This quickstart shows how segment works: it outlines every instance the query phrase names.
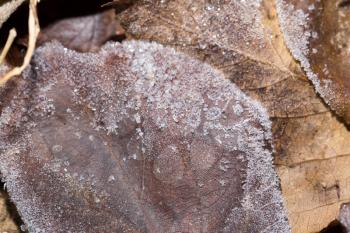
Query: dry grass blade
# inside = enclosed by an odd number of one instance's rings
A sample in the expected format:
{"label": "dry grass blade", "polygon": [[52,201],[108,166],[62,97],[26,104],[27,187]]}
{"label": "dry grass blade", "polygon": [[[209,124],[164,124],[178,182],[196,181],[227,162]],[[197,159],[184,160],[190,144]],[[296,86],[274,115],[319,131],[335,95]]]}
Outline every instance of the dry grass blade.
{"label": "dry grass blade", "polygon": [[29,17],[28,21],[29,35],[29,39],[28,48],[24,58],[23,64],[21,66],[17,67],[14,68],[3,76],[0,80],[0,86],[2,86],[6,84],[6,82],[12,78],[17,75],[20,75],[25,68],[26,68],[30,61],[34,51],[36,42],[40,29],[39,23],[37,15],[37,0],[30,0],[29,9]]}
{"label": "dry grass blade", "polygon": [[114,6],[118,5],[129,4],[129,5],[133,3],[135,1],[131,0],[114,0],[111,2],[109,2],[102,5],[101,7]]}
{"label": "dry grass blade", "polygon": [[3,23],[7,21],[8,19],[25,0],[14,0],[8,1],[0,0],[0,28],[2,27]]}
{"label": "dry grass blade", "polygon": [[17,35],[17,33],[15,29],[16,28],[14,28],[10,30],[6,43],[0,55],[0,63],[1,65],[6,56],[14,40]]}

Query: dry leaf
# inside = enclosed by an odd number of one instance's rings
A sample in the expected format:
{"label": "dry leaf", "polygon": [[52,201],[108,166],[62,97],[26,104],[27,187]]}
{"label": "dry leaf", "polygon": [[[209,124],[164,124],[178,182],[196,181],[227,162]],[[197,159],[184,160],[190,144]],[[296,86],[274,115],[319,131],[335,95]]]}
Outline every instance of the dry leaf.
{"label": "dry leaf", "polygon": [[10,101],[4,104],[0,119],[0,146],[1,152],[0,169],[7,183],[8,190],[30,232],[160,232],[290,232],[276,174],[272,166],[270,121],[261,105],[249,98],[219,72],[209,66],[180,53],[153,43],[137,42],[128,42],[121,44],[108,44],[97,54],[90,53],[80,54],[56,44],[50,44],[38,49],[33,61],[33,69],[27,72],[24,80],[18,80],[16,88],[12,89]]}
{"label": "dry leaf", "polygon": [[295,58],[300,61],[308,76],[312,81],[318,92],[331,107],[350,124],[350,84],[349,80],[350,60],[349,37],[350,39],[350,14],[349,1],[341,0],[328,1],[310,0],[305,1],[291,0],[277,0],[277,6],[280,18],[281,25],[286,39],[287,44]]}
{"label": "dry leaf", "polygon": [[298,65],[293,59],[284,44],[273,0],[257,1],[156,1],[139,1],[119,17],[130,37],[155,41],[171,46],[201,60],[209,63],[224,72],[226,76],[252,97],[258,99],[268,110],[273,122],[273,133],[276,156],[283,192],[287,205],[289,217],[293,232],[316,232],[321,230],[337,217],[340,204],[350,198],[349,173],[346,168],[350,160],[346,155],[350,154],[348,143],[350,139],[350,132],[330,112],[317,95]]}
{"label": "dry leaf", "polygon": [[115,15],[113,9],[108,11],[92,15],[73,18],[64,19],[54,23],[43,30],[38,39],[38,45],[42,44],[46,42],[56,40],[63,44],[65,47],[76,50],[81,52],[96,51],[109,39],[116,34],[118,24],[115,20]]}
{"label": "dry leaf", "polygon": [[[311,86],[296,65],[284,46],[282,38],[278,30],[278,22],[275,16],[274,7],[271,1],[265,1],[263,6],[257,1],[239,3],[234,1],[226,3],[217,2],[207,3],[203,1],[140,1],[132,8],[124,12],[120,17],[122,23],[131,37],[156,41],[164,44],[173,46],[191,55],[207,62],[222,70],[230,79],[242,89],[250,92],[264,103],[270,111],[272,117],[298,117],[327,111],[314,92]],[[297,96],[292,94],[298,92]]]}
{"label": "dry leaf", "polygon": [[4,190],[1,190],[0,193],[0,226],[1,232],[14,233],[18,233],[19,231],[17,223],[15,220],[19,216],[16,216],[12,213],[14,212],[9,211],[9,207],[15,209],[15,208],[12,203],[11,205],[9,204],[10,202],[9,198],[7,194]]}

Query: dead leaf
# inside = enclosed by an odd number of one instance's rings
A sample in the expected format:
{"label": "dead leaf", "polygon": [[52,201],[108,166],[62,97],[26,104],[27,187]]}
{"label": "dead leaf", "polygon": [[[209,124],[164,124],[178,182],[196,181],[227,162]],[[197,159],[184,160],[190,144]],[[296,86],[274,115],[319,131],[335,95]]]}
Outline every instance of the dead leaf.
{"label": "dead leaf", "polygon": [[320,1],[316,0],[299,1],[293,0],[277,0],[277,4],[280,17],[281,26],[285,36],[287,45],[291,50],[295,58],[298,59],[315,86],[317,91],[339,116],[343,117],[348,124],[350,121],[350,83],[348,78],[350,66],[349,37],[350,39],[350,10],[348,1],[340,0],[330,1],[324,0]]}
{"label": "dead leaf", "polygon": [[108,11],[92,15],[73,18],[64,19],[54,23],[43,30],[38,39],[38,44],[40,45],[46,42],[56,40],[63,44],[65,47],[76,50],[82,52],[89,52],[97,51],[107,40],[116,35],[116,31],[118,25],[115,19],[115,15],[113,9]]}
{"label": "dead leaf", "polygon": [[[350,134],[346,127],[341,123],[332,114],[315,92],[313,87],[292,57],[284,44],[284,38],[280,30],[274,0],[256,1],[191,1],[177,0],[175,1],[139,1],[131,8],[120,15],[120,19],[130,38],[143,39],[154,41],[171,46],[201,60],[209,63],[224,72],[226,76],[252,97],[258,99],[268,110],[273,122],[273,133],[276,152],[275,158],[277,163],[281,180],[283,194],[286,200],[289,217],[293,232],[316,232],[321,230],[337,217],[339,205],[350,198],[350,189],[348,182],[350,177],[346,164],[350,162],[350,158],[344,155],[350,154],[348,143],[350,139]],[[337,161],[336,166],[328,161]],[[325,168],[323,164],[330,165]],[[335,172],[336,167],[340,172]]]}
{"label": "dead leaf", "polygon": [[0,195],[0,228],[2,232],[15,233],[19,232],[19,230],[17,224],[13,219],[19,216],[13,216],[13,213],[9,211],[9,207],[16,208],[14,207],[9,205],[10,201],[8,196],[4,190],[1,190]]}
{"label": "dead leaf", "polygon": [[0,169],[5,179],[9,192],[30,232],[42,231],[49,232],[215,232],[290,232],[276,174],[272,166],[270,122],[264,109],[245,95],[233,84],[226,80],[222,74],[209,66],[173,50],[154,43],[136,42],[127,42],[122,44],[108,44],[97,54],[90,53],[80,54],[56,44],[50,44],[38,49],[33,61],[33,69],[25,74],[25,80],[18,79],[13,96],[4,104],[0,119]]}
{"label": "dead leaf", "polygon": [[[123,13],[120,18],[128,33],[133,38],[151,40],[175,47],[191,55],[211,64],[225,72],[226,76],[242,89],[250,92],[260,98],[265,105],[269,105],[268,108],[272,117],[302,116],[328,111],[315,94],[312,87],[302,73],[285,47],[278,26],[276,15],[272,1],[264,1],[264,9],[259,3],[253,2],[245,3],[229,2],[225,3],[213,1],[209,3],[202,1],[138,1],[135,6]],[[298,96],[290,94],[298,91]]]}

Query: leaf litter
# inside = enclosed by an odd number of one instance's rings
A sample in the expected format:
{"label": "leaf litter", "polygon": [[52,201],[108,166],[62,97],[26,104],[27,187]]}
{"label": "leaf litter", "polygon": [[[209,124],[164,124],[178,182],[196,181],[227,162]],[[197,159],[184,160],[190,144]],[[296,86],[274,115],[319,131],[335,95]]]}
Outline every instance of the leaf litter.
{"label": "leaf litter", "polygon": [[[228,2],[212,1],[208,3],[201,1],[140,1],[120,16],[130,38],[153,40],[176,48],[194,57],[211,64],[222,71],[247,94],[263,103],[272,118],[274,142],[277,156],[276,160],[293,232],[308,232],[320,230],[336,216],[339,204],[349,199],[347,167],[348,160],[346,155],[349,153],[347,143],[349,136],[347,129],[330,113],[317,96],[299,68],[284,46],[284,39],[294,55],[301,45],[310,46],[305,54],[313,69],[315,65],[329,62],[326,57],[322,56],[322,47],[325,42],[318,40],[324,38],[317,22],[334,21],[320,18],[320,15],[332,15],[320,9],[319,1],[313,5],[310,0],[303,3],[295,1],[277,1],[278,18],[276,17],[274,1],[249,1]],[[170,146],[165,149],[164,159],[155,163],[157,165],[176,164],[178,170],[167,169],[163,171],[157,167],[154,171],[154,176],[166,183],[176,182],[173,177],[183,177],[184,170],[178,160],[171,160],[173,154],[179,153],[178,148]],[[122,157],[123,162],[130,158],[136,161],[141,157],[139,144],[127,144],[128,157]],[[329,103],[339,115],[344,116],[344,99],[338,97]],[[208,166],[213,159],[206,153],[199,153],[202,155],[194,163],[196,168]],[[335,18],[347,14],[346,8],[341,2],[336,1],[328,3],[330,12],[340,5],[341,10],[335,12]],[[47,114],[55,113],[55,104],[43,97],[40,109]],[[205,114],[206,118],[213,120],[221,116],[219,108],[215,107]],[[282,4],[295,5],[295,8],[288,7],[288,17],[281,18]],[[226,171],[230,166],[225,159],[219,161],[219,170]],[[4,108],[4,122],[9,123],[11,112],[9,108]],[[56,143],[51,149],[57,154],[65,147]],[[311,21],[316,22],[313,31],[304,32]],[[242,114],[242,107],[238,104],[233,108],[236,115]],[[138,125],[142,120],[141,114],[136,114],[132,117]],[[333,65],[321,68],[322,72],[332,72]],[[217,181],[223,188],[228,183],[224,178]],[[333,43],[337,46],[342,45],[341,36]],[[115,128],[110,126],[107,130],[112,136],[115,132]],[[117,176],[109,175],[107,181],[114,182]],[[101,203],[101,198],[92,197],[93,202]],[[91,134],[87,137],[91,143],[96,138]],[[82,132],[74,132],[77,138],[82,137]],[[156,123],[165,128],[164,122],[160,120]],[[67,108],[67,113],[73,114],[73,109]],[[200,147],[195,145],[194,150],[200,151]],[[84,117],[72,115],[77,120]],[[6,91],[0,90],[0,94],[6,95]],[[205,151],[213,151],[208,146]],[[199,187],[203,187],[204,183],[198,183]],[[137,133],[144,134],[140,128]],[[7,97],[1,101],[7,103]],[[339,61],[344,61],[342,54]],[[320,217],[319,212],[326,213]],[[290,24],[296,26],[289,29]],[[335,31],[339,30],[336,23]],[[178,116],[173,119],[178,122]],[[131,138],[132,143],[137,139]],[[279,29],[280,23],[283,33]],[[204,160],[208,163],[199,163]],[[346,70],[346,65],[341,70]],[[294,34],[290,38],[292,30]]]}

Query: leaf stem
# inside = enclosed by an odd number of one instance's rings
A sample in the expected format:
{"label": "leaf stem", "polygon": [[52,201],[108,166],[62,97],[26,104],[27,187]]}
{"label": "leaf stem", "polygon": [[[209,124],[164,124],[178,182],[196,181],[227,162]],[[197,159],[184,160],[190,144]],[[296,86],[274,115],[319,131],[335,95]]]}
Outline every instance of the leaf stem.
{"label": "leaf stem", "polygon": [[6,43],[0,55],[0,64],[2,64],[10,48],[13,43],[13,42],[17,35],[16,29],[14,28],[12,28],[9,33]]}
{"label": "leaf stem", "polygon": [[2,86],[6,84],[8,80],[9,80],[15,76],[20,75],[24,69],[28,66],[34,52],[36,42],[40,29],[37,13],[37,6],[38,0],[30,0],[29,7],[29,16],[28,20],[29,36],[28,48],[25,55],[24,60],[22,65],[14,68],[4,75],[0,80],[0,86]]}

